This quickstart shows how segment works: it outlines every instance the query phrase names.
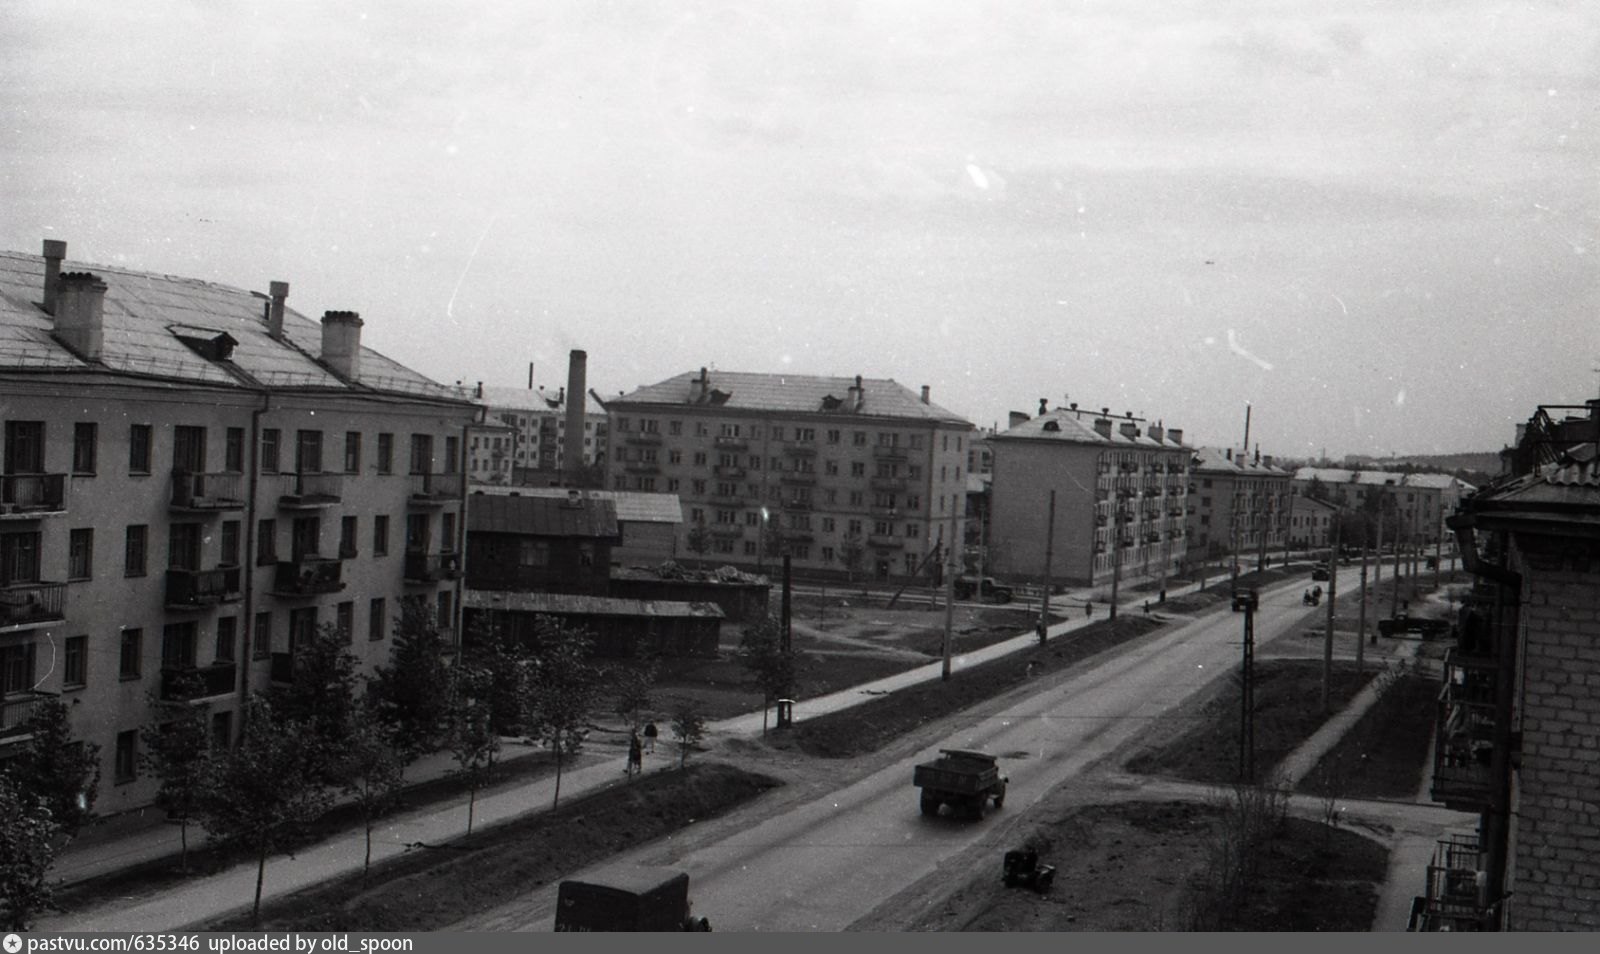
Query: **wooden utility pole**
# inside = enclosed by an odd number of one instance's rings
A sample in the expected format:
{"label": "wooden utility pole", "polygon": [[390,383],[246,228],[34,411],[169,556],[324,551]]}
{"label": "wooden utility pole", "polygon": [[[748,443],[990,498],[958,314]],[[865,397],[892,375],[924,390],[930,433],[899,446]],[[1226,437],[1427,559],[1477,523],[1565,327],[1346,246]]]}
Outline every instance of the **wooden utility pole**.
{"label": "wooden utility pole", "polygon": [[1123,507],[1121,493],[1119,489],[1113,517],[1114,529],[1112,555],[1112,586],[1109,604],[1109,619],[1114,624],[1117,614],[1117,606],[1120,578],[1120,558],[1123,527]]}
{"label": "wooden utility pole", "polygon": [[1366,637],[1367,613],[1367,596],[1368,550],[1364,539],[1362,549],[1362,561],[1360,575],[1359,599],[1360,603],[1358,633],[1356,644],[1356,657],[1358,672],[1364,672],[1364,645]]}
{"label": "wooden utility pole", "polygon": [[1042,645],[1045,641],[1048,627],[1053,549],[1053,536],[1056,506],[1056,491],[1052,489],[1049,495],[1047,533],[1041,606],[1038,628],[1039,640]]}
{"label": "wooden utility pole", "polygon": [[[941,680],[948,681],[951,674],[951,668],[953,633],[953,588],[954,580],[957,570],[956,549],[953,545],[948,551],[950,555],[945,576],[945,623]],[[957,516],[953,507],[950,519],[950,535],[953,541],[957,530]],[[981,577],[978,584],[980,599],[982,583]]]}
{"label": "wooden utility pole", "polygon": [[1331,707],[1331,683],[1333,648],[1333,637],[1339,560],[1340,536],[1339,522],[1335,520],[1332,549],[1332,557],[1329,562],[1329,582],[1321,694],[1321,708],[1324,715],[1329,714]]}

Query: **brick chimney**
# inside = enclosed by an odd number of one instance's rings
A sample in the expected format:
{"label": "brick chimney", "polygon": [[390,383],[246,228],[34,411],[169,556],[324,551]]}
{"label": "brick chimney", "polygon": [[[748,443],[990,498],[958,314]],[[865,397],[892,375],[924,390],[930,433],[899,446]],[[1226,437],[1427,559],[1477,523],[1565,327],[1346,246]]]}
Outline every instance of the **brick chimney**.
{"label": "brick chimney", "polygon": [[1181,446],[1183,438],[1183,430],[1169,428],[1167,431],[1167,438],[1170,443]]}
{"label": "brick chimney", "polygon": [[42,306],[46,313],[54,315],[61,264],[66,255],[67,243],[61,240],[44,239],[42,253],[45,265]]}
{"label": "brick chimney", "polygon": [[1131,420],[1122,422],[1119,429],[1121,436],[1130,440],[1136,440],[1139,435],[1139,428],[1137,423]]}
{"label": "brick chimney", "polygon": [[354,381],[360,378],[360,330],[363,324],[357,312],[347,311],[326,311],[322,319],[322,361],[343,378]]}
{"label": "brick chimney", "polygon": [[925,405],[930,403],[930,385],[921,385],[921,403],[925,404]]}
{"label": "brick chimney", "polygon": [[1108,439],[1111,437],[1111,422],[1108,416],[1108,408],[1102,408],[1101,417],[1095,419],[1093,423],[1094,430],[1102,437]]}
{"label": "brick chimney", "polygon": [[54,334],[59,341],[85,360],[96,361],[100,359],[103,345],[104,297],[108,287],[99,277],[87,272],[70,272],[59,275],[54,306]]}
{"label": "brick chimney", "polygon": [[1047,413],[1047,398],[1040,397],[1039,401],[1038,414],[1041,416]]}
{"label": "brick chimney", "polygon": [[269,286],[270,299],[266,319],[268,334],[275,340],[282,341],[284,337],[284,323],[285,301],[290,289],[287,281],[272,281]]}
{"label": "brick chimney", "polygon": [[856,374],[853,385],[848,390],[848,410],[853,411],[860,411],[864,405],[864,390],[861,376]]}
{"label": "brick chimney", "polygon": [[1031,419],[1023,412],[1009,411],[1008,426],[1013,428]]}
{"label": "brick chimney", "polygon": [[586,351],[574,349],[570,351],[568,378],[565,394],[565,433],[561,439],[561,465],[570,482],[575,483],[581,474],[584,464],[583,454],[586,381]]}
{"label": "brick chimney", "polygon": [[707,368],[702,366],[697,377],[691,380],[690,403],[696,404],[705,402],[709,393],[709,377]]}

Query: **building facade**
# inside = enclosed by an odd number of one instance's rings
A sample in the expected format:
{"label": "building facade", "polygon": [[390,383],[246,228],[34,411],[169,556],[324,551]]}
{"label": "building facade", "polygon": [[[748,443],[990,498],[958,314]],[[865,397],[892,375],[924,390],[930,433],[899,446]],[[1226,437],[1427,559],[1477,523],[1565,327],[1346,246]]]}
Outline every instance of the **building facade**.
{"label": "building facade", "polygon": [[1290,520],[1291,472],[1273,465],[1273,457],[1257,454],[1252,458],[1242,450],[1204,447],[1196,450],[1191,469],[1191,512],[1188,517],[1190,553],[1195,560],[1215,561],[1233,556],[1242,572],[1268,559],[1273,551],[1282,552],[1287,543]]}
{"label": "building facade", "polygon": [[[536,388],[478,387],[474,392],[477,402],[484,407],[482,423],[473,427],[468,439],[467,475],[471,482],[503,485],[550,486],[561,482],[566,461],[569,391],[565,386],[553,390],[542,387]],[[592,395],[586,395],[583,419],[582,462],[590,468],[606,460],[608,448],[608,425],[605,410]]]}
{"label": "building facade", "polygon": [[[1073,406],[1049,412],[1042,403],[1037,418],[1014,413],[1009,429],[988,439],[993,457],[987,561],[994,574],[1008,580],[1093,585],[1121,580],[1160,578],[1182,566],[1188,550],[1183,525],[1187,506],[1191,449],[1182,444],[1182,432],[1129,415],[1118,417],[1103,408],[1099,414]],[[1054,522],[1049,518],[1054,493]]]}
{"label": "building facade", "polygon": [[148,698],[168,695],[177,676],[197,675],[205,686],[216,744],[232,741],[245,695],[288,676],[298,642],[322,623],[341,626],[364,673],[387,661],[394,621],[405,598],[425,600],[452,633],[457,625],[464,483],[459,462],[472,407],[447,389],[361,345],[358,315],[328,311],[319,325],[288,308],[286,282],[263,295],[202,281],[99,267],[64,270],[65,243],[46,241],[44,257],[0,252],[0,390],[3,394],[4,477],[0,481],[0,759],[22,739],[30,707],[45,695],[69,700],[74,737],[98,745],[103,765],[96,811],[112,813],[148,804],[157,786],[138,774],[139,730],[153,718]]}
{"label": "building facade", "polygon": [[1288,533],[1288,547],[1298,550],[1317,550],[1330,546],[1332,525],[1338,511],[1335,506],[1327,502],[1295,494],[1290,496],[1290,513]]}
{"label": "building facade", "polygon": [[891,380],[707,371],[701,368],[607,401],[612,450],[608,468],[612,489],[678,494],[684,507],[680,552],[687,561],[699,558],[763,570],[787,553],[799,571],[844,575],[851,571],[882,579],[927,573],[928,558],[940,540],[961,540],[969,422],[930,402],[927,387],[920,395]]}
{"label": "building facade", "polygon": [[1423,547],[1431,547],[1449,538],[1443,521],[1474,488],[1452,475],[1330,468],[1302,467],[1295,471],[1293,481],[1295,493],[1306,496],[1318,496],[1346,509],[1357,510],[1382,508],[1390,516],[1385,522],[1395,528],[1404,541]]}

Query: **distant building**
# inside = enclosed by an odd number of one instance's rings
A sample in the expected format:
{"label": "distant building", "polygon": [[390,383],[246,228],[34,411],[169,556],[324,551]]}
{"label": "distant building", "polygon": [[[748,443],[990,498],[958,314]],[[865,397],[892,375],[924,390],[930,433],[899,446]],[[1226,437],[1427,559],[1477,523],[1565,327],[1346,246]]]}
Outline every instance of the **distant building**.
{"label": "distant building", "polygon": [[[610,561],[613,568],[658,565],[667,561],[683,559],[678,550],[682,509],[677,495],[630,491],[584,490],[585,497],[612,502],[621,539],[611,549]],[[474,485],[471,490],[472,497],[479,495],[503,495],[565,499],[570,495],[567,489],[548,487],[486,487]]]}
{"label": "distant building", "polygon": [[1338,511],[1335,506],[1324,501],[1298,495],[1291,495],[1289,524],[1287,532],[1288,545],[1291,549],[1310,550],[1322,549],[1329,546],[1332,525]]}
{"label": "distant building", "polygon": [[1264,555],[1269,561],[1274,550],[1281,553],[1287,541],[1290,522],[1291,472],[1275,466],[1273,457],[1257,453],[1253,458],[1241,449],[1203,447],[1196,450],[1191,467],[1191,491],[1188,530],[1191,557],[1201,560],[1218,560],[1232,554],[1243,571],[1255,567]]}
{"label": "distant building", "polygon": [[[483,423],[473,426],[468,443],[467,477],[474,483],[528,486],[552,486],[564,483],[563,469],[566,465],[567,430],[570,425],[569,398],[574,374],[581,388],[585,373],[578,365],[584,352],[574,352],[573,368],[569,370],[569,385],[554,389],[531,387],[527,389],[479,386],[472,391],[476,402],[485,407]],[[584,394],[582,460],[585,466],[603,465],[608,451],[608,427],[605,408],[592,394]]]}
{"label": "distant building", "polygon": [[256,293],[201,280],[65,262],[65,243],[46,240],[43,256],[0,251],[0,416],[3,420],[4,477],[0,477],[0,760],[25,738],[27,715],[42,697],[69,700],[74,737],[100,746],[102,777],[94,809],[110,814],[150,804],[157,781],[141,774],[139,730],[155,718],[147,696],[170,696],[181,676],[200,678],[216,747],[226,748],[237,735],[245,696],[287,678],[307,637],[323,623],[345,629],[362,674],[388,663],[402,600],[423,600],[452,639],[457,631],[463,497],[463,438],[476,410],[454,392],[362,345],[363,320],[353,312],[327,311],[318,323],[287,307],[287,282]]}
{"label": "distant building", "polygon": [[[1047,410],[1042,403],[1038,417],[1013,414],[1011,427],[988,440],[993,455],[989,561],[993,574],[1010,580],[1043,582],[1047,577],[1046,556],[1049,548],[1049,581],[1081,586],[1110,582],[1117,572],[1122,580],[1162,577],[1182,566],[1187,552],[1183,521],[1187,502],[1191,449],[1182,444],[1182,431],[1132,416],[1068,408]],[[1055,496],[1054,524],[1048,518],[1052,491]]]}
{"label": "distant building", "polygon": [[608,466],[612,489],[678,494],[685,510],[679,549],[685,561],[702,560],[764,570],[788,553],[796,570],[845,576],[847,555],[858,555],[857,572],[881,579],[928,572],[929,557],[942,539],[961,539],[966,490],[965,469],[971,423],[930,402],[926,386],[919,394],[891,380],[699,370],[607,400],[613,451]]}
{"label": "distant building", "polygon": [[1301,467],[1293,474],[1294,493],[1309,496],[1319,495],[1335,504],[1355,511],[1380,506],[1393,514],[1405,538],[1429,547],[1440,541],[1444,532],[1444,519],[1474,487],[1451,475],[1326,468]]}

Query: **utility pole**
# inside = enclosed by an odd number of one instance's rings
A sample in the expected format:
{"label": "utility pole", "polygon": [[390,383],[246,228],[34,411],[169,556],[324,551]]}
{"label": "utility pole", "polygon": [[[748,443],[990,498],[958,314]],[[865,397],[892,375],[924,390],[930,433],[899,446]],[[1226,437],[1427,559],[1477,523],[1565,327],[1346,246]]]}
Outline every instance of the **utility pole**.
{"label": "utility pole", "polygon": [[1401,519],[1398,496],[1395,500],[1396,526],[1395,531],[1395,555],[1393,571],[1393,583],[1391,613],[1392,617],[1398,616],[1400,611],[1400,588],[1402,572],[1402,560],[1403,540]]}
{"label": "utility pole", "polygon": [[1339,562],[1337,558],[1340,546],[1339,522],[1335,520],[1332,551],[1333,557],[1329,562],[1329,576],[1328,601],[1324,647],[1324,660],[1321,693],[1321,705],[1323,715],[1329,714],[1331,707],[1331,676],[1332,670],[1333,636]]}
{"label": "utility pole", "polygon": [[[955,556],[955,548],[951,547],[949,551],[948,564],[945,576],[945,623],[941,680],[946,681],[950,680],[953,636],[953,583],[957,570]],[[953,507],[950,519],[950,535],[953,540],[957,530],[957,515]],[[980,597],[982,582],[980,577],[979,583]]]}
{"label": "utility pole", "polygon": [[1358,633],[1356,644],[1356,657],[1358,673],[1364,672],[1364,645],[1366,637],[1367,609],[1368,550],[1365,539],[1365,533],[1363,527],[1362,558],[1360,577],[1359,602],[1360,602]]}
{"label": "utility pole", "polygon": [[1254,590],[1243,596],[1234,598],[1244,613],[1242,647],[1239,772],[1239,780],[1246,785],[1254,781],[1254,735],[1253,731],[1254,689],[1253,657],[1254,653],[1253,619],[1258,603],[1258,595]]}
{"label": "utility pole", "polygon": [[1114,512],[1114,527],[1112,557],[1112,586],[1109,604],[1109,619],[1114,625],[1117,615],[1117,605],[1120,580],[1120,558],[1124,516],[1123,507],[1123,499],[1119,490]]}
{"label": "utility pole", "polygon": [[1046,642],[1048,625],[1053,551],[1053,538],[1056,504],[1056,491],[1052,489],[1049,495],[1048,515],[1043,587],[1040,614],[1038,625],[1038,636],[1041,646]]}

